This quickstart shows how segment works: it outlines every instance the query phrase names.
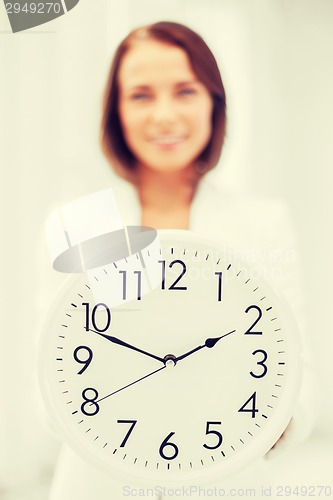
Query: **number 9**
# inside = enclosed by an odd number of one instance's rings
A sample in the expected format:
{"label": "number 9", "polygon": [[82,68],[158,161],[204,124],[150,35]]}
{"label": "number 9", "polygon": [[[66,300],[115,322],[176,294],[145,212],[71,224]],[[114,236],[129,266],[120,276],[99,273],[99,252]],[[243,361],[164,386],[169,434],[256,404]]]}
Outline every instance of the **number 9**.
{"label": "number 9", "polygon": [[[74,350],[73,354],[74,360],[79,363],[84,365],[82,369],[78,372],[78,375],[81,375],[87,369],[91,362],[93,357],[93,353],[91,349],[89,347],[85,346],[79,346]],[[82,356],[78,354],[83,351],[86,351],[88,354],[82,358]]]}

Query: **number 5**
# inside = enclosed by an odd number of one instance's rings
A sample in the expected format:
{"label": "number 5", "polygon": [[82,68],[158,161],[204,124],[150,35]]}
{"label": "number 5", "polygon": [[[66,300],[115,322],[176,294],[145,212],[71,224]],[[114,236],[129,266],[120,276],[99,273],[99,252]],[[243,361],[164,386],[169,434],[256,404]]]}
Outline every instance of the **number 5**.
{"label": "number 5", "polygon": [[223,441],[223,437],[221,433],[216,430],[210,428],[211,425],[221,425],[221,422],[217,422],[209,421],[206,424],[206,435],[211,434],[213,434],[217,436],[217,444],[216,444],[212,446],[205,444],[203,444],[203,448],[204,447],[207,449],[215,449],[219,447],[222,443]]}

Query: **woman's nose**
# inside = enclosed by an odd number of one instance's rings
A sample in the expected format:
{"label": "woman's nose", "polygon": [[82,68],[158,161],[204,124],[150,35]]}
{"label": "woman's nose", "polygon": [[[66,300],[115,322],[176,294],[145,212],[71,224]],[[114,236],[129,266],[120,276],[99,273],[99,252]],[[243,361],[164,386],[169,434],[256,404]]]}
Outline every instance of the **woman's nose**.
{"label": "woman's nose", "polygon": [[173,122],[176,118],[177,112],[176,114],[176,109],[174,103],[172,99],[167,97],[161,97],[156,99],[152,108],[151,109],[151,118],[157,123],[169,123]]}

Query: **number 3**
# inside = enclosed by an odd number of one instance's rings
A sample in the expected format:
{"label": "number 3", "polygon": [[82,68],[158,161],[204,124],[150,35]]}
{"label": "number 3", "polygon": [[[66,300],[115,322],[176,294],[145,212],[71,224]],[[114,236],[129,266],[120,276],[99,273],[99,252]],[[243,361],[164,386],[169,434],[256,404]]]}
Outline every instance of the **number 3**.
{"label": "number 3", "polygon": [[261,378],[265,376],[268,370],[267,366],[265,363],[268,357],[267,352],[261,349],[259,349],[252,352],[252,355],[257,355],[255,354],[259,353],[263,354],[263,358],[261,361],[257,361],[257,365],[262,366],[263,370],[262,373],[258,374],[256,374],[251,371],[250,372],[251,376],[255,377],[256,378]]}

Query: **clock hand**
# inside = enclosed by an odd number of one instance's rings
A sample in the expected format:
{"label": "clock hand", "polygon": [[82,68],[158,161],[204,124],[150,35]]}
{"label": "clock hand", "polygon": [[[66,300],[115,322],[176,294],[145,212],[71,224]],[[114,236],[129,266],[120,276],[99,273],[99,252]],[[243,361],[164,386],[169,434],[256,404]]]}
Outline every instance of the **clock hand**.
{"label": "clock hand", "polygon": [[175,358],[174,361],[175,363],[189,356],[195,352],[196,352],[206,347],[211,348],[215,346],[218,341],[227,336],[235,332],[237,330],[233,330],[229,332],[218,337],[212,338],[207,338],[204,343],[204,344],[197,347],[186,353]]}
{"label": "clock hand", "polygon": [[164,366],[147,374],[140,378],[126,385],[121,388],[116,390],[109,394],[103,397],[96,401],[96,403],[98,403],[103,400],[112,396],[117,393],[141,381],[158,372],[166,368],[166,365],[164,365]]}
{"label": "clock hand", "polygon": [[141,349],[131,345],[113,336],[108,335],[97,331],[92,329],[89,329],[89,331],[93,332],[101,336],[114,343],[133,350],[138,352],[164,363],[164,359]]}

